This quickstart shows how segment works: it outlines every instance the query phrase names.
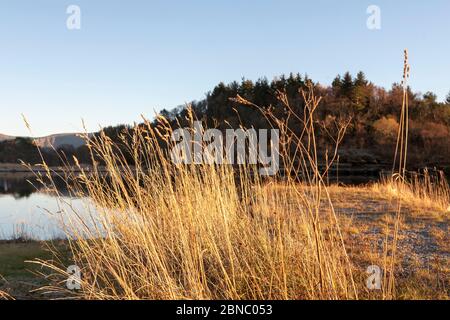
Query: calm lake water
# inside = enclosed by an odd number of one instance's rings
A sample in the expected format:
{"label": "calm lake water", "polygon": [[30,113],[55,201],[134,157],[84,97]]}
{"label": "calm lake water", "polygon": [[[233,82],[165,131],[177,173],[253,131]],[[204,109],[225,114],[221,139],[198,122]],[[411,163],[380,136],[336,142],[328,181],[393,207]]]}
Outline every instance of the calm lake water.
{"label": "calm lake water", "polygon": [[[0,240],[6,240],[20,237],[24,235],[34,239],[45,240],[59,238],[65,238],[64,226],[69,221],[73,221],[73,211],[69,209],[71,205],[79,215],[80,213],[84,224],[99,226],[97,222],[91,224],[89,223],[95,215],[88,214],[94,211],[89,205],[88,199],[77,199],[69,197],[66,186],[62,181],[55,179],[57,189],[64,195],[61,199],[62,203],[57,198],[46,192],[42,189],[31,174],[7,173],[0,173]],[[348,174],[339,175],[339,183],[350,185],[359,185],[378,180],[381,173],[358,175],[352,175]],[[336,177],[330,177],[329,183],[336,183]]]}
{"label": "calm lake water", "polygon": [[[30,181],[35,183],[33,176],[21,174],[9,174],[0,174],[0,240],[6,240],[24,236],[40,240],[45,240],[65,237],[63,227],[65,223],[70,217],[70,211],[67,205],[56,200],[57,198],[30,184]],[[86,199],[74,199],[67,197],[63,197],[62,200],[70,204],[79,211],[83,211],[87,203]]]}
{"label": "calm lake water", "polygon": [[[0,240],[6,240],[20,237],[24,235],[39,240],[46,240],[58,238],[65,238],[64,226],[66,221],[70,218],[71,211],[68,206],[63,204],[50,194],[39,188],[39,183],[37,183],[32,175],[28,175],[15,173],[0,173]],[[357,184],[366,183],[370,181],[376,180],[376,177],[364,176],[348,176],[344,177],[340,177],[339,181],[347,184]],[[86,212],[87,199],[75,199],[68,196],[62,198],[63,202],[68,202],[75,208],[78,213]],[[57,186],[58,190],[64,194],[66,192],[64,182]],[[336,182],[330,179],[330,183]]]}

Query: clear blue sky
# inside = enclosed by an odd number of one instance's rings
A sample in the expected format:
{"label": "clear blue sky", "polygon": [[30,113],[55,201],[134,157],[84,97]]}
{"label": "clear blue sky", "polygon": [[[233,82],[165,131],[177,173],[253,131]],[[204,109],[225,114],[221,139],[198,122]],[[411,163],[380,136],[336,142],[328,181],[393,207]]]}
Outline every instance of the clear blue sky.
{"label": "clear blue sky", "polygon": [[[256,79],[262,76],[272,77],[284,73],[295,72],[306,73],[315,80],[328,85],[338,73],[364,71],[369,79],[377,84],[389,87],[392,83],[400,80],[402,71],[402,52],[405,47],[409,48],[412,77],[410,84],[415,91],[425,92],[432,89],[441,100],[450,89],[450,0],[421,1],[389,0],[302,1],[298,0],[141,0],[0,0],[0,133],[15,135],[28,134],[19,114],[24,113],[32,125],[34,135],[78,131],[81,127],[81,119],[85,119],[89,130],[96,130],[101,125],[139,122],[140,113],[152,118],[154,110],[174,107],[188,101],[202,99],[205,93],[220,81],[229,82],[243,78]],[[73,3],[81,8],[81,30],[69,31],[66,27],[66,8]],[[381,30],[370,30],[366,27],[367,7],[373,3],[381,8]]]}

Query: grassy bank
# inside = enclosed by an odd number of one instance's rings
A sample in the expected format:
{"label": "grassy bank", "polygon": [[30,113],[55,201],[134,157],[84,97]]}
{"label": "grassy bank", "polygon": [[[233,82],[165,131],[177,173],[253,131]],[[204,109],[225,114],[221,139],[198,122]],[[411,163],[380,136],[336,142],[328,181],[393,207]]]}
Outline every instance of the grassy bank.
{"label": "grassy bank", "polygon": [[[402,218],[398,244],[398,252],[396,260],[397,299],[449,299],[450,277],[450,262],[449,211],[430,202],[410,196],[404,203],[404,213]],[[397,198],[389,186],[381,184],[374,184],[366,186],[354,187],[332,186],[328,188],[340,225],[358,290],[361,298],[381,298],[382,291],[369,291],[365,286],[367,267],[371,265],[383,265],[386,244],[391,236],[391,229],[396,216]],[[60,278],[43,277],[55,273],[48,268],[25,262],[38,259],[53,262],[56,266],[54,251],[59,252],[59,259],[63,256],[65,261],[61,265],[68,266],[71,262],[67,260],[71,255],[67,242],[62,241],[50,242],[13,242],[1,241],[0,246],[0,273],[4,278],[0,283],[0,289],[17,299],[42,299],[56,296],[32,291],[44,286],[57,285]],[[282,194],[286,192],[283,185],[268,185],[271,194]],[[321,200],[325,213],[327,206],[327,200],[325,196]],[[68,291],[66,296],[73,296]],[[283,216],[283,212],[277,213]],[[328,228],[324,223],[324,229]]]}
{"label": "grassy bank", "polygon": [[[32,241],[23,242],[13,241],[0,241],[0,290],[6,293],[14,299],[43,299],[47,297],[41,293],[33,291],[49,284],[49,280],[44,277],[43,274],[49,274],[49,270],[43,270],[40,266],[27,262],[33,260],[40,259],[49,261],[61,259],[68,263],[70,255],[70,251],[65,241],[44,242]],[[59,252],[58,256],[55,255],[55,251]]]}

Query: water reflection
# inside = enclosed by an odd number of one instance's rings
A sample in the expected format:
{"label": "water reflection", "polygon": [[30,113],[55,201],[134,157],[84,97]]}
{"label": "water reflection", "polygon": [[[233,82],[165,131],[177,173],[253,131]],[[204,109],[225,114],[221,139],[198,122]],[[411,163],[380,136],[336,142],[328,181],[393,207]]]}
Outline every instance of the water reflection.
{"label": "water reflection", "polygon": [[[0,173],[0,195],[11,195],[17,199],[26,198],[30,197],[33,193],[42,192],[44,191],[44,186],[37,179],[33,174],[21,173]],[[53,178],[53,182],[60,193],[64,196],[69,196],[66,183],[62,179],[55,176]]]}
{"label": "water reflection", "polygon": [[[52,194],[48,192],[36,178],[33,174],[13,173],[0,173],[0,239],[23,238],[29,237],[42,240],[65,237],[64,226],[64,221],[71,218],[67,216],[67,211],[72,211],[60,207],[68,203],[75,208],[77,212],[82,214],[86,212],[87,199],[74,198],[70,196],[66,183],[61,178],[53,177],[53,183],[61,196],[62,203]],[[348,176],[346,177],[339,177],[339,182],[347,184],[358,184],[376,180],[376,176]],[[337,177],[330,177],[329,182],[336,183]],[[105,175],[105,184],[108,184],[108,179]]]}
{"label": "water reflection", "polygon": [[[48,192],[36,178],[32,174],[12,173],[0,173],[0,240],[5,239],[28,237],[43,240],[54,238],[64,238],[66,233],[64,230],[65,221],[71,218],[67,211],[74,213],[72,210],[66,210],[72,206],[78,214],[83,215],[83,223],[92,220],[90,216],[91,208],[88,208],[90,202],[85,198],[75,198],[70,195],[66,184],[61,178],[53,177],[53,182],[61,197],[62,203],[52,194]],[[379,180],[381,172],[376,174],[354,175],[330,175],[327,179],[328,183],[350,184],[357,185]],[[107,185],[110,181],[105,175],[103,182]]]}
{"label": "water reflection", "polygon": [[62,203],[53,195],[45,190],[41,183],[31,174],[0,173],[0,240],[18,238],[30,238],[40,240],[44,240],[65,237],[64,227],[64,222],[68,219],[66,210],[67,204],[76,208],[81,212],[85,211],[86,199],[77,199],[69,197],[66,185],[61,179],[55,178],[55,185],[62,195]]}

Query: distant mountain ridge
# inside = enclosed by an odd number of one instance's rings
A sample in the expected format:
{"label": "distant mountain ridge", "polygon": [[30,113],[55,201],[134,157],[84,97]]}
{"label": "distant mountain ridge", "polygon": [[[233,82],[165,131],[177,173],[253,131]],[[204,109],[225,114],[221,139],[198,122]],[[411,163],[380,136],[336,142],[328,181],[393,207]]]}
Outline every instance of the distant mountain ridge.
{"label": "distant mountain ridge", "polygon": [[11,140],[15,139],[15,137],[2,134],[0,134],[0,142],[4,141]]}
{"label": "distant mountain ridge", "polygon": [[80,137],[78,133],[71,133],[67,134],[56,134],[44,137],[34,138],[35,143],[40,147],[45,148],[51,148],[49,147],[59,148],[63,146],[71,146],[75,148],[75,149],[79,147],[84,145],[85,143],[84,139]]}
{"label": "distant mountain ridge", "polygon": [[[33,140],[36,144],[38,146],[42,148],[59,148],[65,146],[70,146],[76,149],[81,146],[85,145],[84,139],[80,137],[78,133],[69,133],[65,134],[55,134],[43,137],[35,137],[37,138],[30,137],[26,137]],[[10,140],[17,138],[17,137],[0,134],[0,142]]]}

